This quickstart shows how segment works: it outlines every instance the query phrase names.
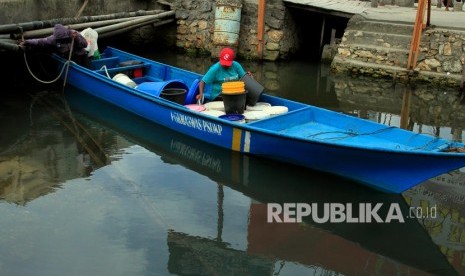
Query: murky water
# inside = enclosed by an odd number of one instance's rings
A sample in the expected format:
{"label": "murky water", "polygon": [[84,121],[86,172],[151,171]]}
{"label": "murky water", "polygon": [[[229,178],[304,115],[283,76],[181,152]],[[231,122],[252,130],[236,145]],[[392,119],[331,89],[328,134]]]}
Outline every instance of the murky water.
{"label": "murky water", "polygon": [[[432,179],[400,195],[390,195],[373,191],[341,178],[288,165],[230,152],[173,132],[111,106],[68,87],[64,99],[59,89],[26,87],[8,89],[0,106],[0,212],[2,224],[0,231],[0,275],[335,275],[452,274],[465,274],[465,174],[459,170]],[[296,61],[281,63],[243,63],[267,88],[270,93],[388,124],[461,141],[465,109],[455,91],[434,89],[419,85],[413,88],[390,82],[368,79],[350,79],[331,76],[324,66]],[[403,221],[360,223],[332,222],[318,223],[309,215],[300,223],[267,223],[267,203],[303,203],[322,208],[329,203],[353,207],[354,217],[363,217],[362,206],[381,204],[380,217],[385,218],[389,208],[395,206],[403,216]],[[169,53],[145,53],[147,56],[197,72],[204,72],[212,62],[208,59],[195,59]]]}

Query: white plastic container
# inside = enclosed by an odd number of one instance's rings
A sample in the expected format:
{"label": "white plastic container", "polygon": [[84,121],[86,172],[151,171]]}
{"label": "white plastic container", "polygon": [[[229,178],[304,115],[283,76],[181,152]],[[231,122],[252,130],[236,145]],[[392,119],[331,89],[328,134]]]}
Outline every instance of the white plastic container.
{"label": "white plastic container", "polygon": [[253,106],[247,105],[246,108],[247,111],[262,111],[268,107],[272,106],[271,105],[271,104],[264,102],[258,102]]}
{"label": "white plastic container", "polygon": [[251,122],[255,121],[269,117],[270,117],[270,114],[266,112],[262,111],[247,111],[242,115],[244,115],[246,122]]}
{"label": "white plastic container", "polygon": [[225,113],[225,112],[218,110],[206,110],[201,112],[203,113],[201,114],[211,115],[209,116],[218,117],[226,114]]}
{"label": "white plastic container", "polygon": [[117,74],[112,78],[112,79],[117,82],[130,87],[135,88],[137,87],[137,84],[133,81],[126,75],[121,73]]}
{"label": "white plastic container", "polygon": [[288,111],[288,107],[284,106],[270,106],[272,107],[267,107],[267,108],[263,110],[265,112],[272,116],[287,113]]}
{"label": "white plastic container", "polygon": [[222,101],[213,101],[204,104],[206,108],[206,110],[216,110],[223,111],[224,113],[225,109],[224,106],[224,102]]}

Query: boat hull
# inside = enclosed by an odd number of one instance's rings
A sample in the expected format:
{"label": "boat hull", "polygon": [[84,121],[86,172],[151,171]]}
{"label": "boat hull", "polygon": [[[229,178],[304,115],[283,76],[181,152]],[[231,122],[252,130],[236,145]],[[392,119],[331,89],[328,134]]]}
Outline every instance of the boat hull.
{"label": "boat hull", "polygon": [[[327,116],[325,112],[329,112],[329,116],[338,116],[353,123],[367,124],[369,128],[380,128],[379,124],[333,112],[263,94],[261,99],[273,103],[285,104],[290,107],[290,113],[255,123],[242,124],[226,121],[190,110],[183,106],[158,97],[152,97],[134,89],[112,80],[104,75],[71,63],[67,83],[83,91],[155,123],[214,145],[235,151],[255,155],[343,176],[378,190],[393,193],[400,193],[434,176],[465,166],[465,156],[459,153],[429,152],[424,150],[412,151],[366,147],[344,143],[335,143],[322,139],[305,139],[303,132],[311,130],[311,126],[300,127],[298,135],[289,134],[287,129],[278,129],[283,125],[295,125],[306,116]],[[188,80],[186,84],[191,89],[201,75],[180,70],[177,74],[172,73],[168,78],[181,77]],[[392,137],[410,135],[415,138],[417,134],[398,129],[387,129]],[[152,64],[152,68],[156,67],[154,62],[140,57],[121,52],[131,58],[136,58]],[[419,137],[428,144],[442,142]],[[119,53],[118,50],[112,49],[112,54]],[[63,64],[64,59],[55,58]],[[162,65],[156,62],[157,68]]]}

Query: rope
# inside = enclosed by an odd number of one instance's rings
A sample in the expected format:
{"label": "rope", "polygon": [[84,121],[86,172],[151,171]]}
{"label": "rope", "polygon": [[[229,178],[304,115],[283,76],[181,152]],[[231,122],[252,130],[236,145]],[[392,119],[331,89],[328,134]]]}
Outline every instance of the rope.
{"label": "rope", "polygon": [[70,61],[68,60],[63,66],[58,76],[54,79],[50,81],[46,81],[42,80],[35,76],[30,67],[27,60],[26,53],[24,53],[24,58],[26,66],[30,74],[33,78],[39,82],[46,84],[48,84],[56,82],[62,75],[64,71],[65,67]]}
{"label": "rope", "polygon": [[[346,136],[336,137],[332,137],[317,139],[320,140],[340,140],[354,137],[358,136],[373,135],[378,134],[387,130],[397,128],[393,126],[381,129],[372,132],[362,133],[357,133],[352,130],[346,131],[335,131],[321,132],[307,136],[307,138],[313,138],[320,135],[329,134],[346,134]],[[451,143],[447,142],[435,147],[435,149],[439,149],[445,145],[446,145],[444,152],[454,151],[461,152],[465,152],[465,148],[451,148]],[[436,137],[431,140],[424,145],[419,147],[412,148],[412,150],[425,150],[431,145],[438,141],[440,137]],[[400,149],[400,146],[397,147]]]}
{"label": "rope", "polygon": [[111,78],[108,72],[107,67],[108,66],[104,65],[98,70],[105,70],[105,72],[107,76],[107,77],[111,79]]}
{"label": "rope", "polygon": [[65,67],[67,68],[66,76],[65,78],[65,82],[63,83],[66,83],[67,74],[68,72],[69,66],[71,62],[71,58],[72,52],[74,45],[74,37],[71,44],[71,46],[70,53],[68,59],[63,65],[59,74],[56,78],[50,81],[45,81],[40,79],[36,76],[34,74],[31,69],[27,60],[26,52],[24,52],[24,60],[29,73],[35,80],[44,84],[50,84],[55,82],[59,80],[61,77],[64,71]]}
{"label": "rope", "polygon": [[344,134],[347,136],[337,137],[333,137],[318,139],[321,140],[331,140],[329,139],[336,140],[336,139],[340,140],[357,136],[371,135],[378,134],[387,130],[392,129],[397,127],[390,126],[392,127],[388,127],[371,132],[363,133],[357,133],[352,130],[348,131],[335,131],[321,132],[307,136],[307,138],[313,138],[320,135],[329,134],[333,133],[336,134]]}
{"label": "rope", "polygon": [[66,73],[64,79],[63,85],[63,89],[65,88],[67,80],[69,70],[70,62],[72,55],[72,54],[74,47],[75,38],[73,36],[71,43],[69,55],[68,60],[66,66]]}

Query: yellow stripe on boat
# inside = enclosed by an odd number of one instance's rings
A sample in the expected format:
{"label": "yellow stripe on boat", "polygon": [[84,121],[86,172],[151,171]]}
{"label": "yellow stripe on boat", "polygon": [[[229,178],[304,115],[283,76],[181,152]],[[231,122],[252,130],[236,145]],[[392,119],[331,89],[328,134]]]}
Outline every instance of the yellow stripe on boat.
{"label": "yellow stripe on boat", "polygon": [[240,151],[241,147],[241,142],[242,130],[234,128],[233,130],[232,141],[232,150],[236,151]]}

